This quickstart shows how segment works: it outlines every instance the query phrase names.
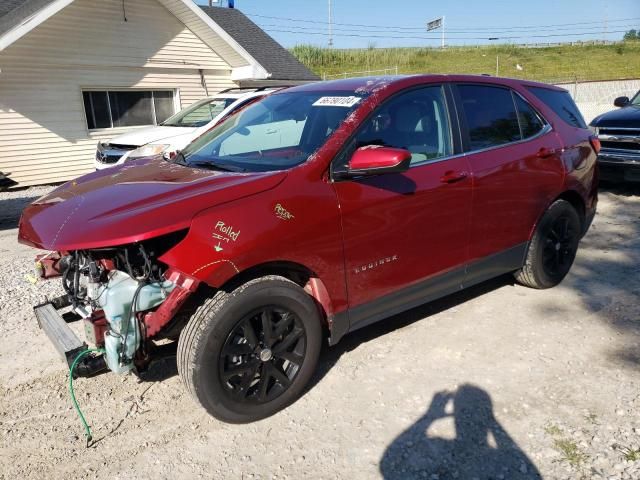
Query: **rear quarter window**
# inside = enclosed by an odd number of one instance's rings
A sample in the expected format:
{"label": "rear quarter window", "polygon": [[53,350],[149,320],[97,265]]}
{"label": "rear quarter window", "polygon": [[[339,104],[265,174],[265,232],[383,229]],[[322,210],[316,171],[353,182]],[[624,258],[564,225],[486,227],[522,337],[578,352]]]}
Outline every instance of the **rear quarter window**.
{"label": "rear quarter window", "polygon": [[582,115],[568,92],[564,91],[553,90],[541,87],[527,87],[533,94],[550,108],[566,123],[574,127],[586,129],[587,126]]}
{"label": "rear quarter window", "polygon": [[529,103],[524,100],[519,94],[515,94],[514,97],[518,113],[518,117],[523,138],[525,139],[533,137],[542,131],[545,126],[545,122],[538,114]]}

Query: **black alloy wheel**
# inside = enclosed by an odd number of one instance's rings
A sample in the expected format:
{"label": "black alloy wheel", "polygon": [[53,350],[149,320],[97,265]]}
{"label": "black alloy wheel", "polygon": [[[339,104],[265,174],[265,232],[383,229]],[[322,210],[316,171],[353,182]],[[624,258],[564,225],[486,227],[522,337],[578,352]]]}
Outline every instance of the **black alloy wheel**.
{"label": "black alloy wheel", "polygon": [[539,289],[550,288],[561,282],[570,270],[575,258],[581,236],[583,220],[574,206],[565,200],[556,200],[544,213],[537,224],[533,235],[529,243],[524,264],[521,269],[515,272],[515,277],[518,282],[526,286]]}
{"label": "black alloy wheel", "polygon": [[232,423],[246,423],[268,417],[287,407],[302,395],[317,366],[323,335],[321,310],[312,297],[299,285],[282,276],[270,275],[251,280],[230,291],[219,290],[204,298],[180,334],[178,343],[177,362],[180,375],[189,392],[210,414],[221,420]]}
{"label": "black alloy wheel", "polygon": [[547,274],[552,277],[558,276],[560,274],[564,275],[570,269],[576,254],[579,237],[579,233],[572,224],[571,220],[567,214],[559,217],[551,224],[544,241],[544,245],[542,255],[542,263]]}
{"label": "black alloy wheel", "polygon": [[274,306],[267,306],[250,313],[240,320],[228,336],[221,351],[219,361],[219,371],[224,390],[233,400],[258,404],[269,402],[284,393],[291,385],[303,364],[306,351],[306,335],[304,326],[300,320],[293,312]]}

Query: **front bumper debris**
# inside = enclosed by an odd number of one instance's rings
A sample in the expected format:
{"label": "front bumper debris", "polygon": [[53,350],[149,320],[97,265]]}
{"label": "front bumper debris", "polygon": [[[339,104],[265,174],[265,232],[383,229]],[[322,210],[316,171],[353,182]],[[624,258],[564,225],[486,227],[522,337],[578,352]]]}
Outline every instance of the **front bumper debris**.
{"label": "front bumper debris", "polygon": [[[87,344],[78,338],[68,325],[64,318],[57,310],[54,304],[61,305],[61,302],[51,301],[34,307],[34,311],[39,325],[70,368],[77,356],[88,348]],[[74,377],[90,377],[106,371],[107,369],[103,356],[95,356],[87,355],[76,367],[74,373]]]}

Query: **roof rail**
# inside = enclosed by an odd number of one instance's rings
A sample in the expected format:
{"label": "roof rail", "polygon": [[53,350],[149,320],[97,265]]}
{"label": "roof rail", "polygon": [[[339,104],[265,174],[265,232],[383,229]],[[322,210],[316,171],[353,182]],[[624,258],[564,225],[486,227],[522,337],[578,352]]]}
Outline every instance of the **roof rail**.
{"label": "roof rail", "polygon": [[288,88],[292,86],[293,85],[267,85],[269,86],[257,87],[259,88],[255,91],[263,91],[269,89],[277,89]]}
{"label": "roof rail", "polygon": [[253,91],[255,92],[264,91],[268,89],[274,89],[287,88],[292,86],[290,85],[267,85],[269,86],[255,87],[234,87],[225,89],[219,92],[220,93],[240,92],[245,91]]}

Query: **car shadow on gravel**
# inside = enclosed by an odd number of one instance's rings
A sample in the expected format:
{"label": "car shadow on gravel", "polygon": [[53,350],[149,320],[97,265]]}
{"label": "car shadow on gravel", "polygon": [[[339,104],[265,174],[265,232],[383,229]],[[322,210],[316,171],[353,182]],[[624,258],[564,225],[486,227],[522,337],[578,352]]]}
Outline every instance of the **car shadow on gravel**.
{"label": "car shadow on gravel", "polygon": [[621,196],[640,196],[640,183],[620,183],[606,182],[602,182],[599,186],[599,192],[609,192]]}
{"label": "car shadow on gravel", "polygon": [[[344,337],[336,346],[330,347],[324,344],[318,367],[314,375],[305,390],[305,394],[318,384],[339,360],[342,355],[378,338],[395,330],[403,328],[417,321],[451,308],[496,289],[509,285],[513,285],[514,281],[512,275],[504,275],[432,302],[425,304],[353,332]],[[148,369],[140,374],[139,379],[144,382],[156,382],[163,381],[178,375],[175,353],[168,344],[166,353],[149,365]]]}
{"label": "car shadow on gravel", "polygon": [[27,196],[29,197],[8,198],[0,199],[0,230],[5,230],[17,228],[21,214],[25,207],[40,197],[38,196]]}
{"label": "car shadow on gravel", "polygon": [[[403,480],[428,478],[449,479],[540,479],[541,475],[533,463],[499,423],[494,415],[491,398],[485,390],[470,384],[460,386],[455,392],[437,392],[423,416],[394,440],[386,449],[380,462],[380,471],[385,480]],[[452,423],[453,427],[446,428]]]}
{"label": "car shadow on gravel", "polygon": [[[603,183],[600,187],[600,194],[612,195],[615,205],[613,210],[604,210],[596,215],[597,220],[580,244],[582,248],[590,249],[574,265],[569,275],[562,284],[578,293],[582,306],[619,335],[611,348],[608,357],[614,364],[635,368],[640,367],[640,306],[640,183],[615,184]],[[546,316],[548,311],[561,310],[564,306],[546,303],[539,306],[540,314]]]}
{"label": "car shadow on gravel", "polygon": [[350,333],[340,340],[338,344],[332,347],[324,345],[319,364],[315,374],[308,386],[306,391],[311,390],[316,384],[320,382],[339,360],[342,355],[391,332],[408,326],[413,323],[449,309],[504,286],[514,285],[514,279],[512,275],[508,274],[487,281],[469,288],[434,301],[430,302],[380,321],[361,329]]}

